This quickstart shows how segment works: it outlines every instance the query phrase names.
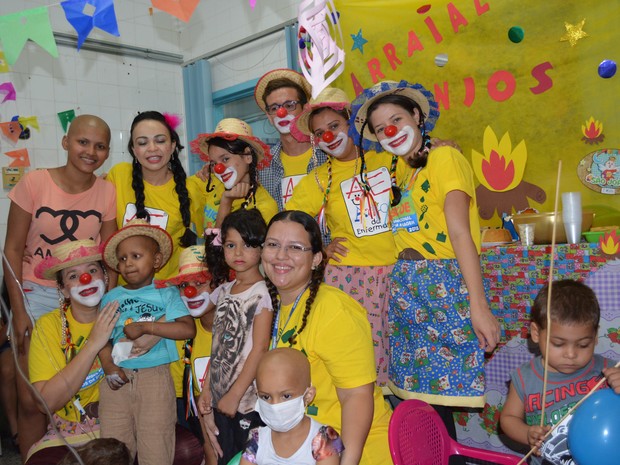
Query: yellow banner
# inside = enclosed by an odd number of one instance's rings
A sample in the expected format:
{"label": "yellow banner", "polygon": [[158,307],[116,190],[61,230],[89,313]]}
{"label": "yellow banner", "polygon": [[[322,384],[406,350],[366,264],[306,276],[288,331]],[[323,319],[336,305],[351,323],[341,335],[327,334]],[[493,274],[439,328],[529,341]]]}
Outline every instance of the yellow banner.
{"label": "yellow banner", "polygon": [[584,210],[597,211],[595,225],[620,224],[620,112],[618,106],[620,75],[615,74],[615,61],[618,57],[620,2],[616,0],[583,1],[565,0],[503,0],[417,1],[336,0],[346,53],[345,71],[335,83],[353,97],[363,89],[383,80],[405,80],[421,83],[435,95],[441,115],[432,136],[455,140],[470,160],[476,174],[478,200],[483,224],[499,226],[501,212],[512,213],[530,206],[542,211],[553,211],[558,160],[563,162],[560,191],[582,191]]}

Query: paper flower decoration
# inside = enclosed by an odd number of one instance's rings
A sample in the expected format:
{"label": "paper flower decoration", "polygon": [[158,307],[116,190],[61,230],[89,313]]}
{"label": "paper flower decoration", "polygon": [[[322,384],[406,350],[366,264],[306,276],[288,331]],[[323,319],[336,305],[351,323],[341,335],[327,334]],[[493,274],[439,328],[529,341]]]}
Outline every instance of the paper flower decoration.
{"label": "paper flower decoration", "polygon": [[304,76],[312,86],[312,97],[316,98],[321,91],[332,83],[344,70],[344,49],[331,37],[336,34],[341,45],[343,42],[342,33],[338,19],[338,15],[332,0],[325,1],[313,0],[303,0],[299,7],[298,19],[300,31],[305,31],[303,36],[304,46],[298,48],[299,63]]}

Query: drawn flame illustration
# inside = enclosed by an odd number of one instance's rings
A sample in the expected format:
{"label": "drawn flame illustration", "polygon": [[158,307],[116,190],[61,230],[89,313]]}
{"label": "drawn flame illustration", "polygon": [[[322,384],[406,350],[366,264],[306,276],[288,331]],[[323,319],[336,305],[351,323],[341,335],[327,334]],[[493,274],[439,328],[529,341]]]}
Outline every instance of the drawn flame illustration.
{"label": "drawn flame illustration", "polygon": [[582,127],[582,132],[584,136],[582,140],[589,144],[599,143],[603,141],[605,137],[603,133],[603,125],[600,121],[596,120],[591,116]]}
{"label": "drawn flame illustration", "polygon": [[496,192],[505,192],[513,189],[521,183],[527,159],[527,151],[525,143],[523,140],[513,149],[509,133],[505,133],[499,142],[496,135],[491,127],[487,126],[484,131],[483,140],[484,155],[472,149],[472,163],[475,174],[481,184],[491,191]]}
{"label": "drawn flame illustration", "polygon": [[620,248],[620,237],[617,235],[615,230],[611,230],[611,231],[602,236],[599,241],[602,253],[608,255],[615,255],[619,252]]}

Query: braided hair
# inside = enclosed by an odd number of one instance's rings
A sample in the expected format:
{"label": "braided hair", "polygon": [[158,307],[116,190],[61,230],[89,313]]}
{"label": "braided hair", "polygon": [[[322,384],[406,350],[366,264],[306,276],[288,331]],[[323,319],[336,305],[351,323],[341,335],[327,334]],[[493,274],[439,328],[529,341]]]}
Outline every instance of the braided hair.
{"label": "braided hair", "polygon": [[[324,277],[326,262],[326,257],[323,247],[321,232],[316,220],[305,212],[294,210],[280,212],[273,217],[268,225],[267,232],[274,223],[281,221],[286,221],[300,224],[308,234],[311,247],[313,254],[322,253],[322,258],[319,264],[313,268],[308,285],[310,291],[306,303],[300,326],[295,333],[289,340],[291,345],[295,344],[297,336],[304,330],[315,299]],[[279,310],[279,297],[274,284],[267,278],[265,277],[272,301],[273,308]],[[274,321],[278,318],[274,314]]]}
{"label": "braided hair", "polygon": [[183,225],[185,226],[185,231],[179,242],[182,247],[188,247],[196,244],[197,236],[191,229],[190,199],[186,184],[187,175],[179,158],[179,153],[184,147],[181,143],[178,133],[170,126],[162,113],[155,111],[147,111],[138,114],[134,119],[131,126],[130,139],[128,143],[128,149],[133,159],[132,166],[132,188],[135,194],[136,202],[136,217],[144,219],[150,222],[150,216],[145,206],[145,199],[143,173],[142,167],[135,154],[133,148],[133,135],[135,127],[142,121],[151,120],[159,122],[168,130],[171,140],[175,143],[175,147],[168,165],[168,169],[172,171],[176,191],[179,203],[179,209]]}
{"label": "braided hair", "polygon": [[[243,209],[247,209],[252,202],[252,207],[256,207],[256,192],[259,186],[257,165],[258,161],[257,153],[251,145],[238,138],[234,140],[229,140],[222,137],[216,137],[208,140],[208,146],[212,145],[223,149],[232,154],[241,156],[246,155],[251,155],[252,161],[249,166],[250,188],[241,207]],[[209,163],[207,186],[207,192],[212,192],[215,187],[212,184],[211,174],[212,172],[212,163]]]}

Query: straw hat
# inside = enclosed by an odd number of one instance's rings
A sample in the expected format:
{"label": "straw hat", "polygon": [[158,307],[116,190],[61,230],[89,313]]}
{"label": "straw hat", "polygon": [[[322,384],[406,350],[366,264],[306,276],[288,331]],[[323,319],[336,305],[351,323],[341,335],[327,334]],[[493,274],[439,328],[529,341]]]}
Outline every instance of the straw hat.
{"label": "straw hat", "polygon": [[116,232],[108,239],[103,248],[103,259],[107,266],[118,271],[118,262],[116,252],[118,245],[124,240],[130,237],[137,236],[146,236],[152,238],[158,243],[163,259],[161,266],[164,266],[169,260],[172,253],[173,243],[171,236],[163,229],[157,226],[149,224],[145,219],[135,219],[126,223],[124,227]]}
{"label": "straw hat", "polygon": [[309,126],[310,117],[313,111],[322,107],[327,107],[337,111],[351,107],[350,101],[344,91],[340,89],[332,87],[327,87],[314,99],[312,99],[304,109],[291,124],[291,132],[296,139],[300,135],[310,136],[312,132]]}
{"label": "straw hat", "polygon": [[[352,109],[353,113],[352,118],[358,138],[363,124],[366,122],[368,109],[370,105],[378,99],[387,95],[401,95],[409,98],[417,103],[420,107],[424,115],[424,127],[426,132],[430,132],[434,127],[439,116],[438,105],[434,98],[432,93],[424,88],[421,84],[412,84],[404,80],[399,82],[393,81],[385,81],[377,84],[370,88],[364,90],[352,103]],[[364,138],[374,142],[378,142],[376,136],[369,131],[371,130],[364,130]]]}
{"label": "straw hat", "polygon": [[258,138],[254,137],[251,126],[242,120],[235,118],[225,118],[218,123],[215,129],[214,133],[198,135],[190,144],[193,152],[199,154],[201,159],[206,162],[209,162],[208,151],[209,146],[208,141],[214,138],[222,138],[231,141],[239,139],[250,145],[255,151],[257,155],[257,162],[260,162],[263,158],[270,150],[268,146]]}
{"label": "straw hat", "polygon": [[184,282],[193,281],[197,279],[211,279],[211,275],[208,270],[205,261],[205,247],[195,245],[187,248],[182,251],[179,257],[179,266],[177,276],[164,280],[156,280],[155,284],[157,288],[173,286],[177,286]]}
{"label": "straw hat", "polygon": [[102,259],[101,246],[96,244],[93,240],[89,239],[79,240],[64,243],[54,248],[51,255],[37,265],[34,272],[37,278],[51,280],[55,279],[57,272],[70,267],[87,263],[99,261]]}
{"label": "straw hat", "polygon": [[272,80],[279,79],[287,79],[303,89],[308,98],[312,93],[312,87],[302,74],[290,69],[283,68],[270,71],[262,76],[258,81],[255,87],[254,96],[257,104],[263,112],[266,112],[266,108],[264,100],[264,95],[266,87]]}

